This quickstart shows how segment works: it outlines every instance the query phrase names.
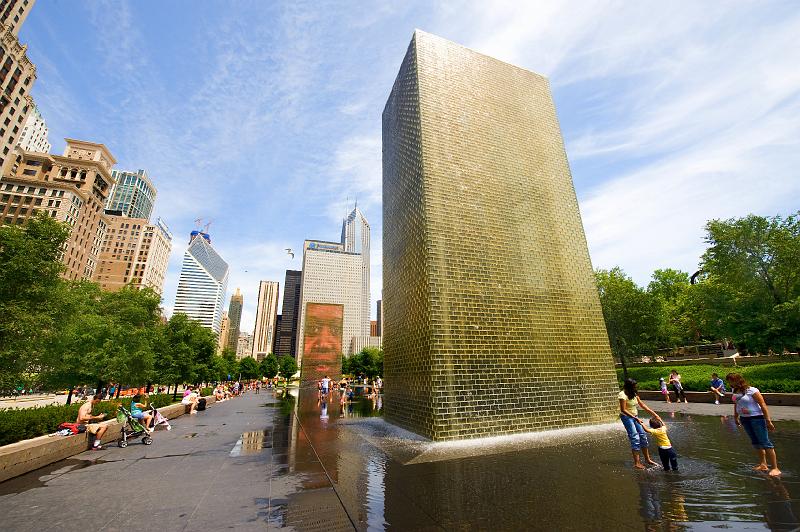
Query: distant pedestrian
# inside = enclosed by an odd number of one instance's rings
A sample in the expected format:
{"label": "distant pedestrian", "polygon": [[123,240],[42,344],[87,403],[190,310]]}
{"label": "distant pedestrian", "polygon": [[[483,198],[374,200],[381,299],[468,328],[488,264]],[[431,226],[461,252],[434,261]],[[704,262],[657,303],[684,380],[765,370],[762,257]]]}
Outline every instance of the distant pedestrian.
{"label": "distant pedestrian", "polygon": [[676,393],[676,402],[680,403],[682,397],[684,403],[688,403],[684,391],[681,381],[681,375],[676,371],[678,370],[673,369],[670,374],[669,381],[673,388]]}
{"label": "distant pedestrian", "polygon": [[[745,379],[738,373],[730,373],[726,376],[726,380],[731,386],[734,402],[734,418],[737,425],[741,425],[749,437],[753,446],[757,451],[759,462],[753,469],[757,471],[769,471],[769,476],[779,476],[781,472],[778,467],[774,444],[770,441],[768,432],[775,429],[770,417],[769,411],[762,395],[758,389],[749,385]],[[771,467],[767,464],[769,459]]]}
{"label": "distant pedestrian", "polygon": [[671,400],[668,388],[664,378],[662,376],[659,380],[660,390],[665,399],[666,403],[671,403]]}
{"label": "distant pedestrian", "polygon": [[638,419],[638,408],[640,407],[646,411],[654,418],[663,423],[660,417],[643,402],[638,395],[637,382],[630,378],[625,380],[623,389],[618,395],[620,411],[620,416],[629,438],[633,457],[634,465],[635,469],[644,469],[647,467],[641,463],[639,454],[640,450],[647,464],[652,465],[657,465],[657,463],[651,459],[648,447],[649,444],[646,431],[641,425]]}
{"label": "distant pedestrian", "polygon": [[717,373],[712,373],[712,380],[711,378],[709,393],[713,393],[716,405],[720,404],[718,400],[724,397],[726,391],[724,381],[720,379]]}

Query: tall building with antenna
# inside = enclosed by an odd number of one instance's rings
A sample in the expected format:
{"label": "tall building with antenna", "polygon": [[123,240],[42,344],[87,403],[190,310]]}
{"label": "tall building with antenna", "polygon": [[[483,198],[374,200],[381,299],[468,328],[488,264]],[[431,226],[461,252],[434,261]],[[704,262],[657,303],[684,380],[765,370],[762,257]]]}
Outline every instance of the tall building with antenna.
{"label": "tall building with antenna", "polygon": [[196,230],[191,232],[189,245],[185,253],[180,274],[174,308],[174,313],[184,313],[190,318],[199,322],[204,326],[211,329],[216,333],[220,332],[229,268],[228,263],[212,248],[210,235],[206,232]]}

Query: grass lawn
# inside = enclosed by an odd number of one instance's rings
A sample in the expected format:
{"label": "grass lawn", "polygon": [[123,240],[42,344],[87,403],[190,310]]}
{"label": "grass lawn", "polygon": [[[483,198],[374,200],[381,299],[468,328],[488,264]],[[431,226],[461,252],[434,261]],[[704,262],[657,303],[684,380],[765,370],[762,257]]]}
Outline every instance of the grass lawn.
{"label": "grass lawn", "polygon": [[[688,391],[706,391],[709,387],[712,373],[716,372],[723,380],[726,374],[733,372],[738,372],[752,385],[765,392],[800,393],[800,362],[784,362],[779,363],[733,368],[729,366],[703,365],[686,365],[638,367],[629,368],[628,375],[638,381],[639,390],[659,390],[659,377],[663,377],[668,384],[668,375],[672,369],[676,369],[681,375],[684,389]],[[617,375],[621,387],[622,383],[622,369],[617,369]]]}

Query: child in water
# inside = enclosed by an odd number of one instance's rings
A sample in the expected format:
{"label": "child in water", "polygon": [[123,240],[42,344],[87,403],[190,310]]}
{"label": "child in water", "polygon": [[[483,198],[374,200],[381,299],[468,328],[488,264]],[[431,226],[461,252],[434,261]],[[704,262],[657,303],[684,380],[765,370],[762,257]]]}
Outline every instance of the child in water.
{"label": "child in water", "polygon": [[663,378],[659,378],[659,383],[662,395],[664,396],[667,403],[671,403],[671,401],[667,385],[664,378],[662,377]]}
{"label": "child in water", "polygon": [[645,431],[652,435],[658,446],[659,456],[665,471],[673,470],[678,472],[677,456],[667,435],[667,429],[664,423],[655,418],[650,418],[649,423],[649,429],[640,418],[635,419],[641,424]]}

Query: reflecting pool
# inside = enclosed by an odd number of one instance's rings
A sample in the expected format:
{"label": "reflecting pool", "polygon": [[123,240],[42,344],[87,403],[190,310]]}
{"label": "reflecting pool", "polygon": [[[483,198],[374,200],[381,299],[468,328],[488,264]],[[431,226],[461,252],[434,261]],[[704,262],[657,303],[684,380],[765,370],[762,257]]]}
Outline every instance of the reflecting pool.
{"label": "reflecting pool", "polygon": [[755,458],[745,434],[736,427],[731,416],[663,415],[679,459],[680,472],[665,472],[659,467],[644,471],[634,471],[622,423],[585,429],[461,442],[432,443],[389,425],[380,418],[382,398],[359,397],[343,402],[338,394],[322,399],[314,388],[281,398],[281,424],[276,424],[273,439],[285,445],[286,474],[300,479],[295,494],[289,496],[283,515],[274,517],[272,524],[304,529],[302,519],[292,521],[291,515],[319,514],[321,498],[311,494],[324,493],[328,505],[341,504],[349,521],[339,523],[343,528],[413,530],[795,530],[800,527],[800,423],[780,421],[773,435],[784,476],[776,480],[750,470]]}

